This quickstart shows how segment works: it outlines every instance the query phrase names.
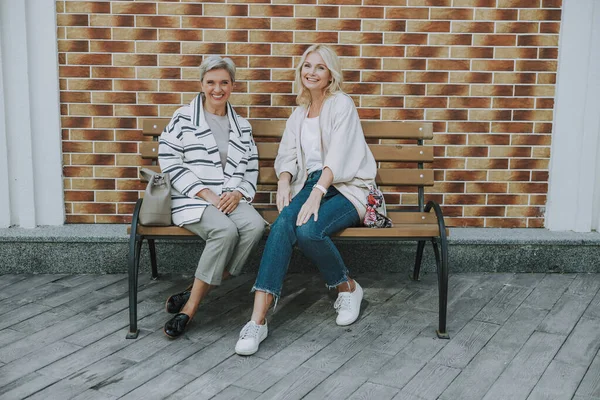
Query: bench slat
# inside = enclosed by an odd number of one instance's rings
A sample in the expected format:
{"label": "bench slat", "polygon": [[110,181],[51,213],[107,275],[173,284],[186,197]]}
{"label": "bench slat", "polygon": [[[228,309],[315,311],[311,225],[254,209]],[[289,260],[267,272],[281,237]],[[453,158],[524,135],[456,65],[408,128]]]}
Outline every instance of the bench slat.
{"label": "bench slat", "polygon": [[[424,223],[429,224],[437,224],[437,220],[434,213],[414,212],[408,212],[391,210],[386,213],[395,224],[420,224]],[[267,222],[272,223],[274,222],[279,214],[278,211],[271,206],[267,206],[265,209],[261,204],[254,206]]]}
{"label": "bench slat", "polygon": [[[434,182],[434,171],[429,169],[425,170],[413,169],[379,169],[377,174],[376,181],[378,185],[387,186],[433,186]],[[258,184],[277,184],[277,178],[274,169],[271,167],[264,167],[259,169]],[[156,172],[160,172],[160,168],[158,165],[144,166]]]}
{"label": "bench slat", "polygon": [[[432,123],[420,122],[382,121],[361,121],[364,133],[366,138],[397,139],[423,139],[425,140],[433,138],[433,127]],[[256,137],[265,137],[278,138],[282,136],[285,128],[286,120],[263,120],[253,119],[249,121],[253,129],[253,135]],[[143,134],[151,136],[159,136],[170,120],[166,118],[143,119]]]}
{"label": "bench slat", "polygon": [[[335,237],[347,238],[354,237],[363,237],[367,238],[371,237],[388,238],[434,237],[439,235],[439,229],[437,224],[400,224],[396,225],[391,228],[377,229],[373,229],[364,227],[352,228],[348,228],[332,236]],[[186,229],[175,226],[163,227],[151,227],[138,225],[138,234],[146,236],[195,236],[195,234]],[[130,227],[128,227],[128,235],[130,232]]]}
{"label": "bench slat", "polygon": [[[432,170],[404,169],[379,169],[376,178],[377,185],[396,186],[433,186],[434,182],[434,171]],[[263,168],[260,168],[258,180],[260,184],[277,184],[277,178],[274,169],[271,167],[267,167]]]}
{"label": "bench slat", "polygon": [[360,121],[366,138],[399,139],[433,139],[433,126],[431,123],[417,122],[385,121]]}
{"label": "bench slat", "polygon": [[[369,146],[375,158],[379,162],[421,162],[428,163],[433,162],[434,156],[432,146],[408,146],[392,144],[386,145],[376,145],[374,144]],[[259,158],[262,160],[275,160],[279,145],[278,143],[257,143]],[[152,142],[140,142],[140,149],[142,158],[151,159],[158,159],[158,143],[154,141]]]}

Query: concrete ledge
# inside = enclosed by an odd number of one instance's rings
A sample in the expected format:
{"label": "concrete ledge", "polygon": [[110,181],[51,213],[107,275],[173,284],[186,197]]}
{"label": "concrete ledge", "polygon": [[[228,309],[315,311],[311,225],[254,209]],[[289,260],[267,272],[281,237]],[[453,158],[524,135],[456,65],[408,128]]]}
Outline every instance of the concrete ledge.
{"label": "concrete ledge", "polygon": [[[600,272],[600,233],[551,232],[543,229],[527,229],[453,228],[449,237],[450,272]],[[14,228],[0,229],[0,274],[15,273],[121,273],[127,272],[128,238],[125,225],[66,225],[58,227],[40,227],[33,229]],[[413,268],[416,246],[416,242],[379,241],[367,242],[345,241],[337,241],[338,247],[351,272],[400,272],[409,273]],[[203,247],[203,241],[157,241],[157,251],[159,272],[193,273]],[[316,271],[314,265],[296,250],[289,267],[291,271]],[[423,272],[436,271],[432,248],[427,245],[424,258]],[[245,271],[252,272],[257,271],[264,242],[250,259]],[[149,271],[148,249],[144,247],[140,270]]]}

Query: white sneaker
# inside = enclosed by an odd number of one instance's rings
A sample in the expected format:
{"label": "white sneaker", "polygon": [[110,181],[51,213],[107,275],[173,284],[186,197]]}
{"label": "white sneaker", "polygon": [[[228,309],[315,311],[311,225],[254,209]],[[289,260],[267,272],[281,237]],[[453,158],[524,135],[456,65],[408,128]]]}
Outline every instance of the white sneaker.
{"label": "white sneaker", "polygon": [[344,326],[352,324],[359,317],[361,303],[363,296],[363,291],[359,283],[355,281],[355,290],[352,292],[341,292],[339,293],[334,306],[338,314],[336,321],[336,325]]}
{"label": "white sneaker", "polygon": [[267,337],[268,331],[266,319],[264,325],[258,325],[253,321],[249,321],[243,328],[240,333],[239,339],[236,344],[235,348],[235,352],[240,355],[251,355],[257,352],[260,344]]}

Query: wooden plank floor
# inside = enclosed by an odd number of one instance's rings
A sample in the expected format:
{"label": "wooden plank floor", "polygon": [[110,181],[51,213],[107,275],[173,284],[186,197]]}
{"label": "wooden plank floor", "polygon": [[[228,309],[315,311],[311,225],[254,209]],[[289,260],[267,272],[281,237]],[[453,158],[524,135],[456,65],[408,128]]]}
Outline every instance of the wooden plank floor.
{"label": "wooden plank floor", "polygon": [[152,282],[146,274],[140,276],[139,307],[139,339],[125,340],[128,322],[127,275],[0,275],[0,399],[302,399],[440,399],[447,400],[494,399],[570,399],[583,400],[600,399],[600,274],[451,274],[448,323],[451,340],[436,339],[434,331],[437,324],[437,276],[427,274],[419,283],[397,274],[357,276],[365,292],[361,317],[350,327],[335,326],[334,295],[328,292],[316,274],[291,275],[286,279],[284,295],[269,318],[269,336],[255,356],[239,357],[233,351],[239,331],[251,314],[253,275],[244,275],[225,282],[208,296],[184,337],[171,341],[163,335],[162,327],[169,317],[164,310],[165,297],[184,288],[192,278],[181,276],[164,276]]}

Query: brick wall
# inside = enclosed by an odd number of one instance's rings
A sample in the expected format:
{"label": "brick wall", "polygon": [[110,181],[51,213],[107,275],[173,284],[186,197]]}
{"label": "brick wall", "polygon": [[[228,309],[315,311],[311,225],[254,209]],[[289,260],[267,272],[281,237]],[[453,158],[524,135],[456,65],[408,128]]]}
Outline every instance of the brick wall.
{"label": "brick wall", "polygon": [[[353,96],[363,119],[402,120],[425,120],[435,122],[436,185],[426,193],[443,204],[450,226],[505,227],[543,227],[546,198],[562,0],[234,0],[206,2],[82,1],[57,1],[57,12],[66,213],[68,223],[127,223],[142,186],[137,179],[137,167],[140,163],[141,120],[148,117],[170,117],[177,106],[189,102],[199,89],[197,68],[204,54],[230,55],[239,67],[237,89],[231,100],[239,114],[252,118],[287,118],[294,104],[293,67],[308,44],[320,42],[333,44],[342,59],[346,92]],[[389,206],[413,203],[416,195],[386,192]],[[272,194],[260,191],[256,202],[270,203]]]}

